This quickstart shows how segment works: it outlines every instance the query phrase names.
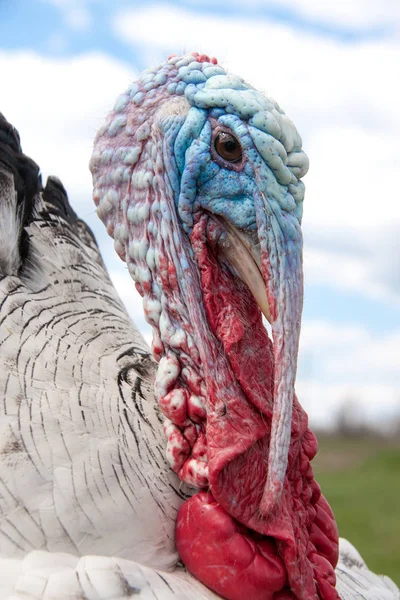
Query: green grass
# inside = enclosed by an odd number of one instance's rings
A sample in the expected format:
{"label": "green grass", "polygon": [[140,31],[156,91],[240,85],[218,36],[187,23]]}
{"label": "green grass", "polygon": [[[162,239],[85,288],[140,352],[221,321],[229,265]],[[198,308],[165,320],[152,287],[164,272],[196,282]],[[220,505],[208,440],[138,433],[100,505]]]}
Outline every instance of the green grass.
{"label": "green grass", "polygon": [[347,538],[358,550],[372,571],[389,576],[400,586],[400,443],[390,442],[372,438],[360,439],[344,439],[319,436],[319,452],[313,463],[315,474],[324,494],[334,511],[341,536]]}

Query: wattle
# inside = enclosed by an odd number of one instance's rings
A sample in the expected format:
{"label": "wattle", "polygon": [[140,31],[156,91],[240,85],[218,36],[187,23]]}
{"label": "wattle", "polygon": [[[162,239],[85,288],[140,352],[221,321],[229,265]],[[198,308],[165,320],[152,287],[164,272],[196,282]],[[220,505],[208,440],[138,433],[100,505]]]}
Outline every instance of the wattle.
{"label": "wattle", "polygon": [[[275,512],[266,518],[258,511],[267,475],[267,463],[273,399],[273,367],[272,344],[262,323],[260,312],[247,288],[219,264],[207,240],[207,220],[204,216],[194,227],[191,240],[200,271],[204,302],[210,327],[220,344],[217,354],[205,366],[207,394],[207,414],[206,433],[208,452],[209,492],[201,492],[185,503],[178,514],[176,536],[178,552],[189,570],[202,582],[229,600],[248,598],[253,600],[288,599],[308,600],[312,598],[337,599],[334,568],[338,558],[338,536],[334,517],[314,478],[310,462],[317,450],[316,438],[307,427],[307,416],[295,398],[293,414],[291,446],[283,496]],[[224,353],[224,360],[217,360]]]}

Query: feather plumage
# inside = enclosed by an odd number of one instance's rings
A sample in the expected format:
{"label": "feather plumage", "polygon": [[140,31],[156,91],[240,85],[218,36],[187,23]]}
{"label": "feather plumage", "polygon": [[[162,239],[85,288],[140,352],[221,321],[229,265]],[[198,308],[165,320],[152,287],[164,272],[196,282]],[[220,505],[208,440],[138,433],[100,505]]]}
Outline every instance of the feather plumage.
{"label": "feather plumage", "polygon": [[[125,600],[133,597],[145,600],[216,600],[220,597],[202,585],[183,569],[178,567],[173,573],[155,570],[127,560],[101,556],[85,556],[80,558],[68,554],[48,553],[35,551],[22,560],[4,560],[0,564],[1,571],[9,574],[0,584],[0,598],[7,600],[66,600],[75,597],[87,600]],[[400,593],[397,587],[389,578],[375,575],[367,567],[358,552],[347,540],[340,539],[340,559],[337,568],[337,587],[342,600],[399,600]]]}

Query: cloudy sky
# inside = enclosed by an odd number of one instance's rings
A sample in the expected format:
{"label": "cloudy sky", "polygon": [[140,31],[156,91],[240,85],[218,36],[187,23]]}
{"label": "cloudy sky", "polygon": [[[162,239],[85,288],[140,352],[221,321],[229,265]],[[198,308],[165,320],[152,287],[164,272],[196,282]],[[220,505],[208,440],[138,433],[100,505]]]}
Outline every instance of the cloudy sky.
{"label": "cloudy sky", "polygon": [[305,181],[307,187],[304,219],[306,292],[297,391],[314,425],[332,425],[343,402],[350,401],[358,407],[363,420],[389,423],[400,416],[400,197],[398,178],[400,163],[400,3],[395,0],[214,0],[165,2],[116,0],[0,0],[0,110],[20,130],[24,151],[39,163],[44,176],[57,174],[68,190],[73,207],[95,232],[111,275],[132,317],[145,335],[149,336],[132,283],[97,218],[91,200],[91,178],[87,167],[94,135],[117,95],[145,68],[164,61],[169,54],[193,50],[217,56],[221,64],[275,98],[296,123],[312,165]]}

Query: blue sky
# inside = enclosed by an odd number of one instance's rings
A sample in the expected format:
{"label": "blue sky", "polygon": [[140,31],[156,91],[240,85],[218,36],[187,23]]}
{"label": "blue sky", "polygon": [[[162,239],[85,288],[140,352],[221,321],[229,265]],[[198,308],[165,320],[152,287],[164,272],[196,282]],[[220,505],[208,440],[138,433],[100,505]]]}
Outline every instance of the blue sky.
{"label": "blue sky", "polygon": [[[104,0],[96,0],[91,2],[38,0],[0,0],[0,7],[2,19],[0,27],[3,48],[13,48],[18,47],[33,48],[44,53],[51,52],[48,41],[55,33],[65,37],[65,47],[60,51],[66,55],[88,51],[95,49],[106,50],[127,60],[127,49],[110,26],[110,22],[118,11],[125,8],[140,8],[144,2],[124,0],[117,2],[108,2]],[[391,11],[382,6],[381,13],[386,12],[386,18],[376,20],[372,14],[368,23],[360,25],[359,21],[337,22],[329,20],[329,4],[326,16],[301,10],[302,3],[290,2],[202,2],[200,6],[192,1],[179,1],[172,2],[156,3],[175,7],[209,15],[226,15],[267,20],[278,23],[282,23],[307,32],[345,41],[376,39],[396,34],[396,23],[391,17]],[[147,68],[140,64],[140,47],[138,47],[138,68]]]}
{"label": "blue sky", "polygon": [[93,135],[114,99],[141,70],[165,59],[170,54],[194,49],[216,55],[223,64],[275,98],[298,126],[312,165],[307,177],[304,225],[306,289],[298,390],[312,422],[329,426],[343,400],[354,398],[366,420],[389,420],[400,413],[400,247],[399,243],[400,209],[397,175],[400,164],[399,140],[400,129],[398,80],[400,73],[400,8],[391,0],[356,0],[352,2],[297,0],[264,1],[259,0],[148,2],[81,0],[0,0],[0,66],[2,73],[1,109],[20,131],[24,148],[40,165],[44,174],[59,174],[67,188],[76,211],[94,228],[113,279],[137,324],[148,337],[137,296],[123,266],[113,254],[112,246],[97,220],[90,197],[90,178],[87,167]]}

